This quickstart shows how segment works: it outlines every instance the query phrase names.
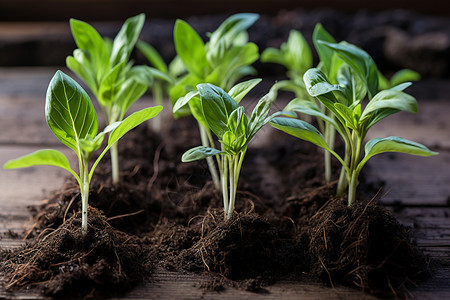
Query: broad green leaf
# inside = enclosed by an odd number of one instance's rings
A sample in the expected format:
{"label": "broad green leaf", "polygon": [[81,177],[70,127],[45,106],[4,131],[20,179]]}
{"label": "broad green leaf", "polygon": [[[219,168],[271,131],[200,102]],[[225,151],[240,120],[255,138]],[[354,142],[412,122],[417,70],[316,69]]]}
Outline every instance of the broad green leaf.
{"label": "broad green leaf", "polygon": [[256,79],[252,79],[238,84],[233,87],[228,93],[231,97],[232,98],[238,103],[249,93],[254,87],[262,81],[263,80],[258,78]]}
{"label": "broad green leaf", "polygon": [[115,38],[113,44],[112,51],[110,59],[112,66],[114,66],[122,62],[126,62],[129,58],[132,51],[138,39],[143,26],[145,21],[145,14],[141,14],[127,19],[124,23],[121,29]]}
{"label": "broad green leaf", "polygon": [[131,130],[142,123],[154,117],[159,114],[159,112],[164,108],[161,106],[157,106],[153,107],[149,107],[141,110],[132,114],[126,118],[110,133],[108,141],[108,147],[109,147],[120,139],[124,135]]}
{"label": "broad green leaf", "polygon": [[378,91],[378,70],[373,60],[368,53],[361,49],[351,44],[343,42],[339,43],[329,43],[322,41],[317,42],[322,44],[336,52],[337,56],[351,66],[354,71],[366,81],[367,86],[369,94],[369,98],[372,98]]}
{"label": "broad green leaf", "polygon": [[412,70],[408,69],[404,69],[395,73],[392,77],[390,81],[391,85],[391,87],[396,86],[402,83],[410,81],[416,81],[420,80],[420,74]]}
{"label": "broad green leaf", "polygon": [[318,146],[327,150],[330,150],[323,136],[315,127],[304,121],[297,119],[281,117],[277,117],[270,121],[270,125],[284,132],[306,141],[310,142]]}
{"label": "broad green leaf", "polygon": [[203,146],[199,146],[191,149],[185,152],[182,156],[182,162],[190,162],[202,159],[222,153],[224,153],[222,151],[212,148]]}
{"label": "broad green leaf", "polygon": [[430,150],[425,146],[421,144],[398,137],[392,136],[385,138],[375,138],[367,142],[365,146],[365,156],[361,162],[359,163],[358,167],[359,171],[369,159],[375,155],[388,152],[397,152],[420,156],[428,156],[437,155],[438,153]]}
{"label": "broad green leaf", "polygon": [[323,64],[325,69],[325,73],[330,76],[331,67],[332,63],[332,58],[334,54],[333,50],[330,49],[317,41],[324,41],[330,43],[334,43],[336,42],[332,36],[328,33],[319,22],[315,27],[313,34],[313,42],[320,59]]}
{"label": "broad green leaf", "polygon": [[175,102],[175,104],[172,109],[174,113],[175,113],[181,109],[183,107],[194,97],[198,96],[200,92],[196,91],[192,91],[180,98]]}
{"label": "broad green leaf", "polygon": [[78,48],[84,51],[89,55],[88,59],[90,60],[93,68],[96,72],[97,75],[96,80],[100,80],[109,68],[109,53],[107,48],[101,36],[92,26],[85,22],[78,20],[74,19],[70,19],[70,25],[73,37],[75,41]]}
{"label": "broad green leaf", "polygon": [[14,159],[10,160],[4,164],[3,169],[11,169],[22,168],[41,165],[46,165],[59,167],[68,171],[80,182],[79,176],[73,171],[67,158],[64,154],[56,150],[48,149],[44,150],[39,150],[27,155]]}
{"label": "broad green leaf", "polygon": [[176,51],[178,55],[181,59],[186,67],[189,71],[202,79],[208,72],[209,67],[207,64],[206,54],[205,50],[205,46],[201,38],[189,24],[182,20],[178,19],[175,24],[174,31],[174,40]]}
{"label": "broad green leaf", "polygon": [[164,73],[168,73],[168,68],[166,64],[160,55],[154,47],[149,44],[139,40],[136,45],[138,49],[142,52],[147,59],[155,68]]}
{"label": "broad green leaf", "polygon": [[208,124],[210,129],[221,139],[223,135],[227,129],[227,124],[229,115],[237,108],[238,108],[238,104],[224,91],[220,88],[210,84],[198,84],[197,88],[200,94],[203,112],[205,119]]}
{"label": "broad green leaf", "polygon": [[372,99],[366,106],[362,115],[363,118],[368,115],[375,111],[382,109],[394,109],[400,111],[408,111],[413,113],[417,113],[417,103],[415,98],[403,92],[395,90],[384,90],[375,95]]}
{"label": "broad green leaf", "polygon": [[78,143],[80,139],[92,139],[96,136],[98,128],[98,122],[95,110],[89,97],[79,84],[61,71],[57,71],[50,82],[47,92],[46,99],[45,114],[48,125],[57,138],[63,143],[74,151],[79,155]]}
{"label": "broad green leaf", "polygon": [[361,101],[364,99],[367,93],[367,87],[365,83],[359,76],[355,76],[353,69],[352,69],[348,65],[344,64],[338,69],[336,79],[339,84],[343,89],[346,96],[345,99],[340,99],[343,104],[349,106],[353,103]]}

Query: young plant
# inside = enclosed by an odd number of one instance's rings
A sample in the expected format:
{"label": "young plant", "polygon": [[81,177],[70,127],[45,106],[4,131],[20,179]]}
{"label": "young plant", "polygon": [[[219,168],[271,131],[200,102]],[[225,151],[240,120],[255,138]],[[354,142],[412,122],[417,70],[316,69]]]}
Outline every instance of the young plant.
{"label": "young plant", "polygon": [[[23,168],[38,165],[46,165],[57,166],[70,172],[75,178],[79,184],[82,201],[82,234],[86,236],[88,221],[88,207],[89,187],[95,168],[106,153],[123,135],[141,123],[154,117],[162,110],[162,106],[150,107],[132,114],[122,121],[111,124],[105,128],[102,132],[98,133],[98,121],[95,109],[89,97],[79,84],[61,71],[57,71],[50,83],[47,91],[45,109],[45,115],[48,126],[55,135],[61,142],[74,151],[78,158],[79,174],[72,169],[66,155],[56,150],[41,150],[7,162],[4,166],[5,169]],[[93,152],[100,148],[106,133],[109,133],[108,143],[91,167],[89,165]]]}
{"label": "young plant", "polygon": [[[367,53],[353,45],[343,42],[338,44],[319,41],[326,47],[334,53],[342,62],[337,74],[339,84],[331,84],[328,78],[321,70],[314,68],[307,71],[304,76],[305,84],[310,95],[315,97],[333,114],[334,119],[318,110],[298,103],[297,110],[320,118],[335,129],[345,142],[345,154],[344,159],[332,149],[324,137],[315,127],[301,120],[283,117],[274,119],[271,123],[272,126],[296,137],[311,142],[328,151],[338,159],[343,166],[343,174],[338,185],[338,194],[342,194],[342,187],[346,187],[348,182],[348,201],[349,207],[355,200],[359,173],[367,161],[374,155],[386,152],[399,152],[422,156],[429,156],[438,154],[420,144],[398,137],[376,138],[369,141],[365,144],[365,155],[361,157],[363,146],[363,142],[369,129],[384,118],[399,111],[417,112],[417,104],[415,99],[402,91],[411,84],[404,83],[387,90],[378,91],[378,71],[376,65]],[[369,101],[363,110],[362,102],[367,94]]]}
{"label": "young plant", "polygon": [[[209,83],[228,91],[238,80],[247,75],[255,74],[255,69],[250,65],[259,58],[258,48],[256,44],[248,42],[248,35],[246,30],[260,17],[256,14],[245,13],[234,15],[228,18],[213,32],[209,36],[209,41],[205,44],[201,38],[189,24],[181,20],[176,20],[174,31],[174,38],[175,46],[179,59],[175,59],[174,64],[179,71],[181,62],[187,73],[170,89],[170,97],[174,105],[191,92],[195,92],[197,84],[204,83]],[[201,116],[199,101],[189,101],[188,105],[179,106],[174,112],[175,117],[192,114],[198,121]],[[199,121],[198,123],[201,135],[202,145],[208,147],[214,147],[211,132],[206,125]],[[207,157],[207,163],[216,188],[220,190],[220,181],[215,164],[212,157]]]}
{"label": "young plant", "polygon": [[221,146],[220,150],[213,147],[199,146],[191,149],[184,153],[182,157],[182,162],[189,162],[214,156],[216,156],[218,162],[221,178],[221,182],[225,219],[230,219],[234,211],[237,188],[240,172],[245,154],[249,143],[256,133],[275,116],[268,116],[271,105],[275,98],[275,93],[271,91],[259,101],[252,113],[250,119],[247,118],[244,107],[237,105],[241,98],[251,89],[250,84],[233,89],[228,93],[218,87],[211,84],[199,84],[197,87],[200,98],[200,108],[203,115],[205,124],[217,137]]}
{"label": "young plant", "polygon": [[[165,74],[156,69],[145,66],[133,66],[129,59],[132,51],[137,41],[145,20],[145,15],[141,14],[126,20],[121,29],[113,41],[102,37],[92,26],[82,21],[71,19],[70,24],[72,33],[78,48],[73,52],[73,56],[68,56],[66,60],[67,67],[86,83],[91,90],[100,105],[106,120],[107,126],[123,119],[126,113],[133,103],[141,97],[153,83],[154,77],[167,79]],[[112,178],[114,183],[119,183],[119,169],[117,142],[111,149]]]}

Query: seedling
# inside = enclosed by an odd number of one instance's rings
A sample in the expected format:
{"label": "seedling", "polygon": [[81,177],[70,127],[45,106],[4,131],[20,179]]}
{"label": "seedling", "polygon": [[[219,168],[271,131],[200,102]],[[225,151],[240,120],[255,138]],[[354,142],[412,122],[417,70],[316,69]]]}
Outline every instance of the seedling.
{"label": "seedling", "polygon": [[[209,35],[209,41],[205,44],[201,38],[189,24],[181,20],[177,20],[174,29],[174,41],[179,60],[175,60],[174,64],[179,66],[181,61],[187,72],[169,92],[174,105],[191,92],[195,92],[197,84],[204,83],[209,83],[228,91],[240,78],[256,73],[251,64],[259,58],[258,48],[256,44],[248,42],[248,35],[246,31],[259,18],[257,14],[244,13],[246,14],[235,14],[224,21],[214,32]],[[175,117],[192,114],[197,119],[201,135],[202,144],[206,147],[214,147],[212,136],[207,126],[198,120],[202,117],[199,108],[199,98],[198,101],[189,101],[189,105],[183,106],[178,105],[174,113]],[[207,157],[208,166],[216,188],[220,190],[220,181],[215,164],[212,157]]]}
{"label": "seedling", "polygon": [[[72,169],[66,155],[56,150],[41,150],[7,162],[4,166],[5,169],[23,168],[38,165],[46,165],[57,166],[70,172],[75,178],[79,184],[82,201],[82,234],[86,236],[88,220],[88,207],[89,187],[95,168],[106,153],[119,139],[129,131],[145,121],[154,117],[162,110],[162,106],[150,107],[134,113],[123,120],[109,125],[102,132],[98,133],[98,121],[96,112],[89,97],[80,85],[67,75],[58,70],[50,82],[47,92],[45,108],[45,115],[47,123],[51,130],[60,141],[75,152],[78,158],[79,168],[79,174]],[[100,148],[106,133],[109,133],[108,143],[90,168],[89,165],[93,152]]]}
{"label": "seedling", "polygon": [[[346,187],[348,181],[348,204],[351,205],[355,200],[359,173],[367,161],[374,155],[386,152],[399,152],[422,156],[429,156],[438,154],[420,144],[398,137],[376,138],[368,141],[365,145],[365,155],[361,158],[363,142],[369,129],[384,118],[399,111],[417,112],[417,101],[412,97],[402,91],[411,84],[404,83],[387,90],[378,91],[378,71],[376,65],[367,53],[353,45],[343,42],[338,44],[319,41],[323,45],[338,57],[342,62],[337,73],[338,84],[331,84],[328,78],[321,70],[314,68],[307,71],[304,76],[305,84],[310,95],[316,97],[332,113],[335,118],[331,118],[313,107],[298,103],[296,110],[313,115],[323,120],[337,131],[345,142],[345,157],[343,158],[330,147],[322,134],[313,126],[301,120],[283,117],[277,118],[271,121],[272,126],[301,139],[311,142],[328,151],[339,160],[343,166],[344,174],[340,179],[338,186],[338,194],[342,194],[342,187]],[[367,94],[369,101],[363,110],[362,102]]]}
{"label": "seedling", "polygon": [[[78,48],[73,52],[73,56],[68,56],[66,60],[67,67],[85,82],[95,96],[102,109],[107,125],[112,124],[117,121],[121,121],[132,104],[142,96],[152,84],[155,77],[167,79],[165,74],[156,69],[145,66],[133,66],[129,59],[145,21],[145,15],[141,14],[126,20],[121,29],[113,41],[102,37],[92,26],[82,21],[71,19],[70,24],[73,36]],[[114,183],[119,183],[119,164],[117,142],[111,147],[112,178]]]}
{"label": "seedling", "polygon": [[[249,142],[262,127],[276,115],[268,116],[271,105],[275,98],[275,93],[271,91],[259,101],[252,113],[250,119],[247,118],[244,107],[237,105],[241,98],[253,87],[251,83],[247,82],[246,86],[242,85],[234,88],[228,93],[218,87],[211,84],[201,84],[197,85],[198,92],[194,92],[200,96],[200,104],[199,108],[203,114],[205,124],[217,137],[221,146],[220,150],[212,147],[200,146],[191,149],[184,153],[182,157],[182,162],[191,162],[209,157],[216,156],[218,162],[221,178],[221,182],[225,219],[230,219],[234,211],[237,188],[240,172],[244,158]],[[186,101],[192,101],[193,97]]]}

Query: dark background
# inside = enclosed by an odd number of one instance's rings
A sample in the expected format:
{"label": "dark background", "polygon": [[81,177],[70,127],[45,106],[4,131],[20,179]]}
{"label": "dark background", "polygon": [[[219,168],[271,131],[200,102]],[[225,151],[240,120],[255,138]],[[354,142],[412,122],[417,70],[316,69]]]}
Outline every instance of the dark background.
{"label": "dark background", "polygon": [[[168,63],[175,55],[172,38],[173,25],[176,18],[186,19],[204,38],[206,32],[214,30],[227,16],[237,12],[257,12],[261,14],[259,21],[249,30],[250,40],[258,44],[261,51],[268,47],[279,47],[282,42],[286,40],[291,29],[299,29],[310,43],[314,25],[320,21],[325,27],[338,41],[343,40],[353,43],[364,49],[372,55],[380,69],[388,75],[401,68],[410,68],[416,70],[425,78],[450,78],[450,10],[445,2],[436,0],[423,2],[392,0],[394,1],[356,1],[352,0],[336,1],[241,0],[215,1],[200,0],[190,1],[160,0],[153,1],[135,0],[44,0],[40,1],[18,0],[0,0],[0,66],[6,67],[29,66],[65,66],[65,57],[71,54],[75,47],[69,28],[69,17],[78,18],[89,22],[104,36],[114,37],[125,19],[142,12],[146,14],[147,20],[141,35],[141,39],[152,44],[162,55]],[[259,76],[277,76],[285,73],[281,66],[259,63],[255,65],[259,72]],[[133,57],[137,63],[146,63],[140,53],[134,53]]]}

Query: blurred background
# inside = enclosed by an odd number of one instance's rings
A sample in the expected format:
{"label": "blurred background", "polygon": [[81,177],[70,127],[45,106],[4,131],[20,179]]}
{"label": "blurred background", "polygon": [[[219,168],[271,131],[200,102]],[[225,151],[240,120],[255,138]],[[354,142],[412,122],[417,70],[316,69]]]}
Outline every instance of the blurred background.
{"label": "blurred background", "polygon": [[[114,37],[125,19],[142,12],[146,14],[147,20],[141,35],[141,39],[153,45],[168,63],[175,55],[172,33],[175,18],[184,18],[204,37],[206,32],[214,30],[227,16],[237,12],[257,12],[261,14],[260,20],[249,30],[250,40],[258,44],[261,51],[267,47],[279,47],[282,42],[286,40],[291,29],[296,29],[302,32],[306,39],[310,42],[313,28],[318,21],[339,41],[344,40],[357,45],[370,53],[381,70],[387,75],[402,68],[410,68],[420,73],[423,79],[432,78],[450,78],[450,10],[445,2],[433,0],[422,2],[399,0],[384,1],[328,0],[319,1],[305,0],[301,1],[281,0],[229,0],[225,1],[209,0],[182,1],[176,0],[43,0],[39,1],[23,0],[0,0],[0,67],[49,66],[64,66],[66,56],[71,55],[76,46],[69,30],[69,21],[71,17],[90,22],[102,35]],[[285,72],[279,65],[258,63],[254,66],[259,70],[259,76],[283,76]],[[134,59],[139,63],[145,63],[145,59],[138,53],[133,53]]]}

